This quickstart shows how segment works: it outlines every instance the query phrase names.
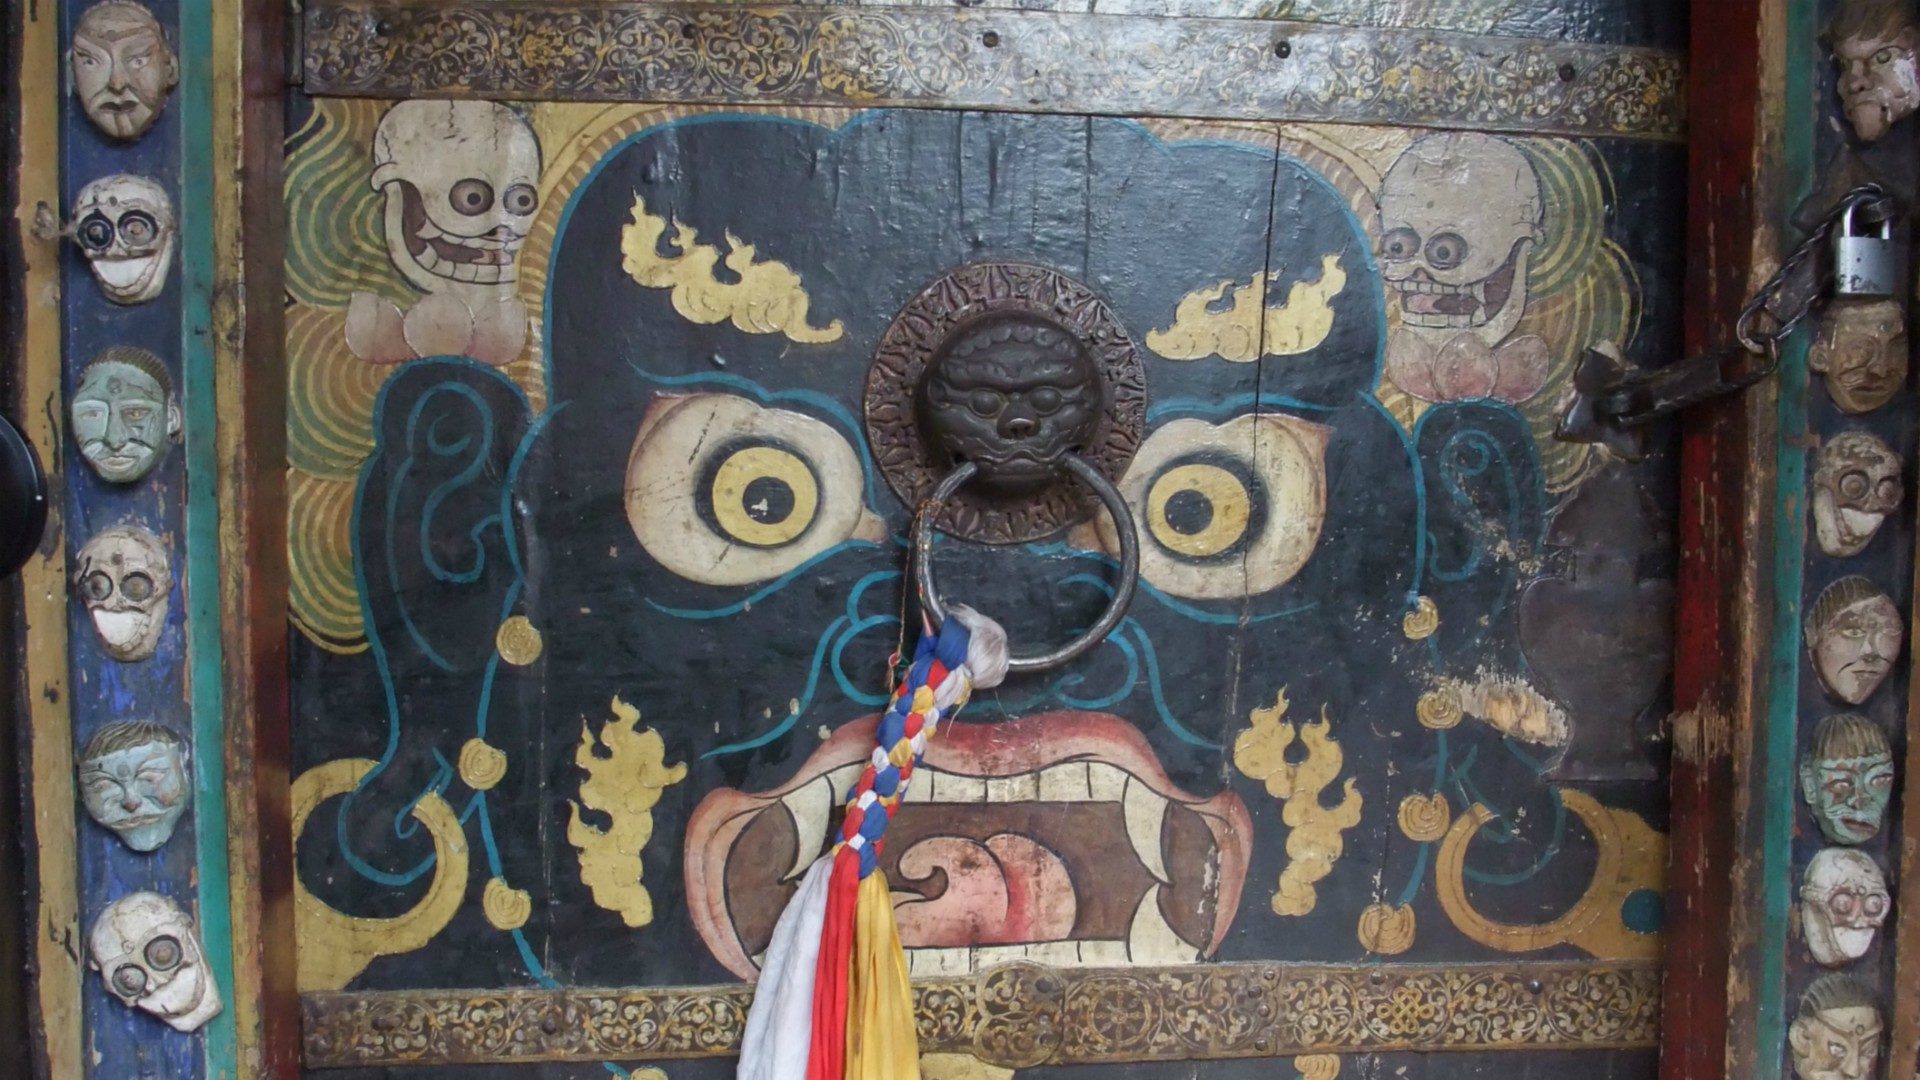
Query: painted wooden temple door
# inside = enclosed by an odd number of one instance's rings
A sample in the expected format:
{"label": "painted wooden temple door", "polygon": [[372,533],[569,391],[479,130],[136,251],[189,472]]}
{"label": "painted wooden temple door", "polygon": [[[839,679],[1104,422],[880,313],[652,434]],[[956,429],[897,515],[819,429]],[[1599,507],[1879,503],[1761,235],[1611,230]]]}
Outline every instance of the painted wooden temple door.
{"label": "painted wooden temple door", "polygon": [[[1650,360],[1677,351],[1680,164],[1674,28],[1647,3],[1570,6],[1566,42],[1521,40],[1545,24],[1473,3],[1425,28],[1355,26],[1367,4],[1324,13],[1327,24],[911,9],[310,3],[286,163],[296,933],[307,1064],[357,1075],[588,1076],[550,1063],[679,1079],[730,1076],[748,996],[779,912],[834,826],[910,628],[905,537],[916,506],[947,466],[928,446],[922,374],[982,312],[1038,312],[1075,335],[1093,361],[1087,398],[989,359],[963,372],[951,400],[992,426],[1023,407],[1040,428],[1090,414],[1077,446],[1127,499],[1140,547],[1137,597],[1100,645],[1067,666],[983,693],[933,744],[885,849],[930,1076],[980,1077],[1652,1075],[1658,1030],[1674,489],[1667,450],[1638,465],[1551,435],[1578,358],[1603,341]],[[1084,490],[1046,479],[998,502],[962,499],[933,546],[944,594],[1002,620],[1019,655],[1058,646],[1090,625],[1119,586],[1117,530]]]}

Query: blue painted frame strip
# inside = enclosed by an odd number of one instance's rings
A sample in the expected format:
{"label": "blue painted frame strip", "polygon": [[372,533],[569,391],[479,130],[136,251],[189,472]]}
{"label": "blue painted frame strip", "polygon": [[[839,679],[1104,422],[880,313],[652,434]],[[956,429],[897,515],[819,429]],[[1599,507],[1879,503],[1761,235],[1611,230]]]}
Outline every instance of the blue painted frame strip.
{"label": "blue painted frame strip", "polygon": [[237,1076],[227,811],[221,605],[218,425],[212,310],[215,285],[214,168],[221,155],[214,144],[213,5],[209,0],[187,0],[179,8],[181,78],[178,91],[182,119],[179,205],[182,285],[181,352],[184,396],[187,491],[186,523],[189,684],[194,748],[198,921],[207,961],[228,1004],[204,1029],[204,1075],[210,1080]]}
{"label": "blue painted frame strip", "polygon": [[[1794,765],[1798,719],[1806,531],[1806,457],[1809,383],[1807,333],[1803,328],[1783,346],[1776,382],[1778,388],[1774,514],[1773,582],[1775,594],[1760,761],[1762,918],[1758,946],[1759,978],[1755,991],[1756,1080],[1782,1080],[1786,1053],[1786,967],[1793,888]],[[1779,169],[1781,204],[1768,210],[1786,229],[1791,209],[1808,198],[1813,186],[1815,123],[1819,113],[1813,62],[1819,43],[1815,0],[1789,0],[1786,11],[1784,102]]]}

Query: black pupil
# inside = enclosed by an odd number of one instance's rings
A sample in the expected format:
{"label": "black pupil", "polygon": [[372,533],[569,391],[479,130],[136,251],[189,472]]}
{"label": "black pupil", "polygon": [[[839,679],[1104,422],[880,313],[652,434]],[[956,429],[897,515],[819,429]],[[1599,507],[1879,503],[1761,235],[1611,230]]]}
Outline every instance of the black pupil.
{"label": "black pupil", "polygon": [[537,198],[533,189],[525,185],[516,185],[508,189],[504,199],[506,207],[510,212],[521,215],[530,213],[536,208]]}
{"label": "black pupil", "polygon": [[157,226],[153,219],[142,213],[129,213],[122,218],[120,228],[123,235],[130,243],[143,244],[150,242],[156,234]]}
{"label": "black pupil", "polygon": [[89,596],[96,600],[104,600],[112,593],[112,581],[105,573],[96,572],[88,576],[86,580],[86,589]]}
{"label": "black pupil", "polygon": [[137,994],[145,990],[147,982],[145,973],[137,966],[127,965],[116,970],[113,979],[115,985],[122,993],[130,995]]}
{"label": "black pupil", "polygon": [[742,494],[742,509],[751,519],[764,525],[770,525],[784,521],[792,514],[794,507],[794,493],[787,482],[773,477],[760,477],[748,483]]}
{"label": "black pupil", "polygon": [[474,215],[484,212],[493,204],[493,191],[486,182],[478,179],[468,178],[455,184],[449,192],[450,201],[455,209],[463,214]]}
{"label": "black pupil", "polygon": [[153,593],[153,583],[146,575],[138,573],[128,574],[122,583],[122,589],[126,596],[133,600],[142,600],[147,598]]}
{"label": "black pupil", "polygon": [[164,936],[155,939],[148,944],[145,951],[146,960],[157,969],[171,969],[179,962],[181,953],[179,943],[173,938]]}
{"label": "black pupil", "polygon": [[1213,522],[1214,510],[1211,500],[1200,492],[1190,489],[1183,489],[1172,493],[1165,505],[1165,518],[1169,527],[1180,534],[1190,536],[1201,533]]}
{"label": "black pupil", "polygon": [[114,226],[105,218],[97,214],[86,219],[81,225],[80,236],[83,243],[91,248],[105,248],[112,243],[114,235]]}

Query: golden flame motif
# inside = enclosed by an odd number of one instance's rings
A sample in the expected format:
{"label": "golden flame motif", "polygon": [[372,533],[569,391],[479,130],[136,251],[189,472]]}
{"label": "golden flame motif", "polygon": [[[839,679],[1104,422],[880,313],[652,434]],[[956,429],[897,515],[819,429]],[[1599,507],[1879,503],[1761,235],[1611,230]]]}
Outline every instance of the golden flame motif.
{"label": "golden flame motif", "polygon": [[1407,838],[1420,842],[1434,842],[1445,836],[1451,821],[1451,809],[1443,793],[1435,792],[1430,795],[1409,795],[1401,802],[1397,818],[1400,829]]}
{"label": "golden flame motif", "polygon": [[[1344,290],[1348,276],[1339,266],[1339,254],[1329,254],[1322,258],[1320,276],[1314,281],[1301,280],[1292,285],[1283,304],[1267,306],[1267,285],[1279,275],[1264,271],[1255,274],[1248,285],[1237,287],[1229,280],[1191,291],[1178,302],[1172,327],[1148,332],[1145,343],[1156,353],[1170,360],[1195,360],[1215,355],[1232,362],[1253,362],[1264,356],[1291,356],[1308,352],[1322,344],[1331,332],[1335,316],[1330,303]],[[1232,300],[1223,310],[1214,307],[1229,294]]]}
{"label": "golden flame motif", "polygon": [[[1342,800],[1334,807],[1323,806],[1320,795],[1339,776],[1345,758],[1337,742],[1330,737],[1330,723],[1323,710],[1321,721],[1297,726],[1282,719],[1289,707],[1283,687],[1271,708],[1250,711],[1251,727],[1239,734],[1234,745],[1234,762],[1244,775],[1264,781],[1269,794],[1284,803],[1283,820],[1289,829],[1286,849],[1289,859],[1272,902],[1273,911],[1285,917],[1309,914],[1317,903],[1316,883],[1326,877],[1344,850],[1343,832],[1359,823],[1364,802],[1352,778],[1347,779]],[[1297,738],[1307,753],[1299,763],[1286,762],[1286,750]]]}
{"label": "golden flame motif", "polygon": [[1404,637],[1412,641],[1420,641],[1432,636],[1439,628],[1440,618],[1437,606],[1430,597],[1420,596],[1417,600],[1415,608],[1404,615],[1402,625]]}
{"label": "golden flame motif", "polygon": [[[653,921],[651,896],[640,880],[643,872],[641,853],[653,834],[652,812],[665,788],[685,779],[686,764],[666,766],[664,742],[656,730],[636,731],[641,713],[615,696],[610,706],[615,717],[604,726],[597,740],[586,725],[573,760],[589,777],[580,786],[580,801],[572,803],[566,839],[578,852],[582,883],[590,889],[597,905],[620,914],[629,927],[638,929]],[[588,824],[581,816],[582,805],[610,816],[612,825],[604,829]]]}
{"label": "golden flame motif", "polygon": [[458,756],[457,765],[460,779],[469,787],[476,791],[487,791],[496,786],[504,776],[508,762],[507,754],[479,738],[471,738],[463,745]]}
{"label": "golden flame motif", "polygon": [[1300,1055],[1293,1059],[1293,1066],[1301,1075],[1302,1080],[1335,1080],[1341,1070],[1341,1060],[1337,1055],[1331,1054]]}
{"label": "golden flame motif", "polygon": [[1448,730],[1458,725],[1465,716],[1458,695],[1449,688],[1441,688],[1424,693],[1418,703],[1416,712],[1421,725],[1432,730]]}
{"label": "golden flame motif", "polygon": [[489,880],[482,893],[482,910],[489,924],[502,931],[511,931],[519,928],[526,923],[531,913],[531,898],[528,891],[511,887],[502,877],[494,877]]}
{"label": "golden flame motif", "polygon": [[[779,333],[796,343],[817,344],[835,341],[843,337],[844,325],[837,319],[821,329],[808,325],[810,299],[797,272],[775,260],[758,261],[755,247],[723,232],[729,250],[723,256],[720,248],[698,242],[698,233],[687,225],[650,213],[643,199],[636,194],[630,223],[622,231],[623,270],[641,286],[670,289],[674,310],[695,324],[712,325],[730,320],[737,329],[753,334]],[[659,243],[670,227],[678,255],[661,254]],[[737,281],[719,281],[713,270],[721,260]]]}
{"label": "golden flame motif", "polygon": [[1416,937],[1416,917],[1412,907],[1395,907],[1385,904],[1377,903],[1367,907],[1360,916],[1357,933],[1359,943],[1370,952],[1387,956],[1399,955],[1410,949]]}
{"label": "golden flame motif", "polygon": [[503,621],[496,633],[496,648],[503,661],[516,666],[526,666],[535,662],[543,652],[543,636],[525,615],[514,615]]}

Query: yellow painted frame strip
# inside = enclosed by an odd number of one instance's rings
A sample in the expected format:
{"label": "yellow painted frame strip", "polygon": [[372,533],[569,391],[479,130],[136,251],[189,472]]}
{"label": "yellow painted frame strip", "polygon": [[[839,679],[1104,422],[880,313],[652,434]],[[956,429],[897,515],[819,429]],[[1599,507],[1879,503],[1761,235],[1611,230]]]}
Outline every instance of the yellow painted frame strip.
{"label": "yellow painted frame strip", "polygon": [[[72,727],[68,690],[66,565],[64,554],[63,499],[51,498],[47,530],[37,554],[21,572],[25,650],[26,717],[30,725],[30,847],[34,879],[28,898],[34,976],[32,1002],[39,1075],[56,1078],[85,1076],[81,1027],[82,948],[78,924],[78,877]],[[60,206],[59,112],[62,96],[48,90],[59,85],[58,5],[46,2],[14,4],[20,60],[10,98],[19,115],[18,201],[12,212],[24,262],[23,307],[18,333],[22,370],[19,420],[48,469],[50,491],[62,492],[59,449],[62,444],[62,328],[60,298],[60,239],[34,236],[36,209]]]}

